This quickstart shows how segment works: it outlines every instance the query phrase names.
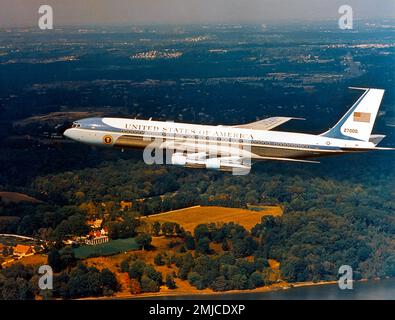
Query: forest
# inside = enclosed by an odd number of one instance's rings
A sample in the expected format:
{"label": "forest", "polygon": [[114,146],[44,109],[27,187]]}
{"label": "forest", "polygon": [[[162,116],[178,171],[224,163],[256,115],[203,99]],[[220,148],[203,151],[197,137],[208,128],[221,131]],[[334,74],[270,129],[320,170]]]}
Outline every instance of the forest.
{"label": "forest", "polygon": [[[240,290],[254,289],[274,283],[281,278],[289,283],[294,282],[336,280],[339,263],[352,265],[355,279],[395,276],[395,255],[393,251],[377,247],[369,239],[358,236],[358,230],[348,225],[342,219],[324,213],[310,212],[302,216],[300,211],[280,217],[264,216],[259,224],[248,230],[235,223],[215,224],[199,224],[192,233],[184,231],[180,225],[171,222],[155,223],[150,234],[142,233],[135,237],[140,249],[148,251],[155,250],[151,243],[152,237],[164,236],[170,240],[168,247],[177,249],[174,254],[169,254],[165,251],[157,251],[153,264],[148,264],[132,253],[118,265],[119,272],[127,273],[130,280],[128,291],[134,295],[159,291],[162,285],[172,289],[177,288],[175,278],[187,281],[198,290],[209,288],[215,291]],[[18,263],[0,271],[0,293],[3,299],[32,299],[38,295],[45,299],[58,298],[66,299],[99,296],[110,296],[119,291],[121,286],[114,273],[107,269],[99,270],[76,258],[72,248],[57,246],[48,251],[48,263],[56,274],[54,280],[54,290],[38,292],[34,284],[37,279],[37,274],[33,268]],[[269,267],[268,259],[275,259],[281,262],[281,270],[279,274]],[[167,265],[173,272],[165,274],[155,269],[157,266]],[[12,282],[18,283],[17,287],[9,290]],[[381,261],[379,266],[372,261]],[[385,236],[379,240],[385,241]],[[309,227],[303,228],[306,223]]]}
{"label": "forest", "polygon": [[[275,259],[281,263],[281,277],[289,282],[336,280],[339,266],[346,264],[352,266],[355,279],[395,276],[395,245],[393,236],[395,229],[393,190],[393,180],[387,177],[380,177],[380,183],[369,181],[354,182],[349,180],[327,179],[310,173],[302,179],[299,175],[290,176],[285,173],[271,173],[259,170],[250,176],[238,177],[212,172],[196,171],[192,174],[182,169],[170,167],[149,167],[140,162],[120,160],[114,162],[105,162],[97,167],[38,177],[31,182],[29,193],[42,202],[36,203],[0,203],[0,232],[11,232],[38,237],[59,243],[69,235],[83,235],[88,231],[87,218],[105,218],[111,239],[134,237],[139,238],[140,247],[149,250],[151,236],[178,237],[179,255],[171,257],[161,254],[154,263],[174,265],[174,274],[164,276],[155,272],[155,266],[146,265],[138,259],[123,262],[121,268],[130,275],[132,286],[131,292],[148,292],[157,291],[161,285],[173,286],[175,278],[183,279],[199,289],[210,288],[216,291],[224,291],[234,289],[249,289],[273,283],[266,263],[268,259]],[[285,213],[279,217],[263,217],[261,222],[248,231],[236,224],[211,225],[199,225],[192,234],[185,232],[181,226],[169,223],[153,226],[151,234],[138,232],[142,222],[138,217],[196,204],[245,207],[249,204],[282,204]],[[62,282],[63,294],[58,290],[53,294],[66,298],[101,294],[105,290],[81,292],[73,290],[73,277],[98,277],[94,270],[86,269],[62,247],[56,249],[64,258],[53,259],[53,254],[49,251],[49,260],[60,273],[58,280]],[[121,208],[120,201],[126,201],[132,205],[126,208]],[[220,252],[213,250],[213,244],[220,244]],[[116,286],[111,286],[107,293],[116,292]]]}

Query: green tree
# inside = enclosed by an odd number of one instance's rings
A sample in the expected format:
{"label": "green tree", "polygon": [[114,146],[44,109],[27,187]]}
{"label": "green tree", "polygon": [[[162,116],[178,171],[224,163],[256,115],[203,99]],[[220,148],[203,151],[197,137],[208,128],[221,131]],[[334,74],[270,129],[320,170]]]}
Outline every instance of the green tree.
{"label": "green tree", "polygon": [[153,280],[148,277],[149,276],[143,275],[141,279],[141,292],[158,292],[160,288],[158,284]]}
{"label": "green tree", "polygon": [[177,225],[173,222],[164,222],[162,225],[162,232],[165,236],[169,236],[174,234],[175,232],[175,225]]}
{"label": "green tree", "polygon": [[178,236],[183,236],[185,234],[185,230],[177,223],[176,222],[174,229],[175,234]]}
{"label": "green tree", "polygon": [[152,230],[153,236],[159,236],[159,234],[160,236],[161,226],[160,222],[156,221],[155,221],[152,226]]}
{"label": "green tree", "polygon": [[228,282],[224,276],[220,276],[215,279],[215,280],[211,285],[210,287],[215,291],[224,291],[228,289]]}
{"label": "green tree", "polygon": [[197,226],[196,226],[194,230],[195,239],[198,241],[203,238],[209,238],[210,236],[210,232],[207,225],[205,224],[201,224]]}
{"label": "green tree", "polygon": [[144,274],[154,281],[159,285],[163,284],[163,277],[161,272],[155,270],[152,266],[148,265],[146,265],[144,269]]}
{"label": "green tree", "polygon": [[54,248],[53,248],[49,251],[48,256],[48,265],[50,265],[55,273],[56,273],[60,272],[63,268],[62,259],[61,261],[61,256],[58,250]]}
{"label": "green tree", "polygon": [[73,249],[70,247],[66,247],[60,251],[61,268],[64,269],[66,268],[69,269],[74,266],[75,266],[77,260],[76,260]]}
{"label": "green tree", "polygon": [[386,260],[384,264],[384,271],[387,276],[391,277],[395,277],[395,255],[390,255]]}
{"label": "green tree", "polygon": [[172,275],[168,274],[166,277],[166,281],[165,282],[166,286],[170,289],[173,289],[177,288],[175,281]]}
{"label": "green tree", "polygon": [[259,287],[264,286],[264,279],[262,274],[256,271],[251,274],[249,279],[250,287],[251,289]]}
{"label": "green tree", "polygon": [[129,275],[131,279],[135,279],[140,280],[144,272],[144,270],[146,266],[144,262],[140,260],[136,260],[130,264]]}
{"label": "green tree", "polygon": [[129,264],[128,260],[123,260],[120,265],[120,268],[121,272],[128,272],[129,270]]}
{"label": "green tree", "polygon": [[159,266],[163,266],[165,263],[163,259],[163,257],[159,252],[156,256],[155,254],[154,261],[155,265]]}
{"label": "green tree", "polygon": [[120,286],[114,274],[108,269],[106,268],[101,271],[101,282],[104,287],[105,294],[110,295],[114,292],[118,291]]}
{"label": "green tree", "polygon": [[188,282],[192,285],[196,287],[197,289],[202,290],[206,287],[203,282],[203,279],[201,275],[196,272],[190,272],[188,275]]}
{"label": "green tree", "polygon": [[185,238],[185,244],[187,249],[190,250],[194,250],[195,248],[195,242],[194,237],[190,236],[192,235],[187,235]]}
{"label": "green tree", "polygon": [[205,237],[198,240],[196,248],[196,252],[203,254],[207,254],[210,253],[210,246],[209,248],[210,240],[206,237]]}
{"label": "green tree", "polygon": [[152,236],[147,233],[140,233],[135,239],[136,242],[140,249],[146,250],[150,248],[152,240]]}
{"label": "green tree", "polygon": [[34,290],[32,286],[27,279],[19,278],[14,279],[12,278],[7,278],[4,282],[0,289],[1,297],[4,300],[29,300],[34,299]]}

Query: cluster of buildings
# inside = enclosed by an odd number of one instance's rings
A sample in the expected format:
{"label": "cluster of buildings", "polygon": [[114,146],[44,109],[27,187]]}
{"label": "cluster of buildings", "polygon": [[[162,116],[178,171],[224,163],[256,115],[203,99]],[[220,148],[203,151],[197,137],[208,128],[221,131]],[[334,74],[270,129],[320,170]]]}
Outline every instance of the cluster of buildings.
{"label": "cluster of buildings", "polygon": [[198,36],[196,37],[191,37],[185,38],[185,42],[193,42],[193,43],[207,40],[210,38],[207,36]]}
{"label": "cluster of buildings", "polygon": [[0,264],[2,265],[21,259],[25,257],[32,256],[35,254],[44,250],[44,246],[38,246],[23,244],[17,244],[14,246],[10,246],[4,245],[0,243],[0,256],[2,256],[4,261]]}
{"label": "cluster of buildings", "polygon": [[91,220],[86,223],[92,228],[90,229],[92,229],[86,237],[85,242],[85,244],[90,245],[96,245],[105,243],[109,241],[108,232],[108,231],[107,227],[102,227],[103,223],[103,219],[97,219],[95,220]]}
{"label": "cluster of buildings", "polygon": [[109,241],[108,232],[109,231],[104,228],[103,228],[100,230],[92,231],[90,232],[85,240],[85,244],[90,245],[96,245],[105,243]]}
{"label": "cluster of buildings", "polygon": [[163,51],[165,52],[154,50],[138,53],[130,57],[133,59],[139,59],[152,60],[160,58],[165,59],[173,59],[178,58],[182,56],[182,52],[176,51]]}
{"label": "cluster of buildings", "polygon": [[96,245],[105,243],[109,241],[108,232],[108,228],[106,227],[102,227],[103,221],[103,219],[97,219],[95,220],[91,220],[87,221],[87,223],[90,227],[91,229],[89,233],[85,236],[78,237],[74,237],[67,240],[64,240],[63,243],[67,245],[79,244],[92,245]]}
{"label": "cluster of buildings", "polygon": [[[27,244],[5,245],[0,242],[0,264],[4,265],[17,260],[34,255],[45,250],[45,243],[33,245],[34,244]],[[107,228],[102,226],[104,220],[100,219],[92,220],[87,222],[91,229],[86,236],[78,237],[74,237],[64,241],[64,244],[68,245],[77,244],[93,245],[97,245],[105,243],[109,241],[108,230]],[[127,202],[125,205],[126,206],[130,205]]]}

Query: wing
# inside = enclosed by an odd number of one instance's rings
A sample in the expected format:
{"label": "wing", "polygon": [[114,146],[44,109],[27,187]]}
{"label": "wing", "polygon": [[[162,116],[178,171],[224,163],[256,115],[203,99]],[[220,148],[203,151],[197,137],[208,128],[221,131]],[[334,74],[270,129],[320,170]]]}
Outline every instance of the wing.
{"label": "wing", "polygon": [[265,119],[250,123],[246,124],[238,125],[232,127],[239,128],[249,129],[262,130],[270,130],[288,121],[293,119],[300,120],[306,120],[302,118],[286,117],[271,117]]}
{"label": "wing", "polygon": [[223,163],[227,163],[227,165],[232,166],[242,165],[243,167],[247,166],[251,167],[251,161],[268,160],[291,162],[316,163],[320,163],[318,161],[301,159],[260,156],[249,151],[235,146],[223,146],[204,144],[195,144],[191,143],[167,141],[161,144],[160,148],[173,150],[178,153],[184,154],[186,151],[186,160],[196,161],[195,160],[206,162],[210,159],[220,159]]}

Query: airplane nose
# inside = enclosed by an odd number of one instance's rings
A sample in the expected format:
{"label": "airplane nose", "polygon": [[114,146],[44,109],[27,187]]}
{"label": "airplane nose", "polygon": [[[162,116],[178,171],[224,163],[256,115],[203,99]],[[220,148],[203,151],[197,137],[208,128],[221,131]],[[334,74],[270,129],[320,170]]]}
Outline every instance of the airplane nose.
{"label": "airplane nose", "polygon": [[66,137],[70,138],[70,133],[71,129],[68,129],[64,131],[63,135]]}
{"label": "airplane nose", "polygon": [[66,131],[62,134],[66,137],[74,140],[79,140],[78,137],[76,130],[72,128],[65,130]]}

